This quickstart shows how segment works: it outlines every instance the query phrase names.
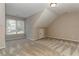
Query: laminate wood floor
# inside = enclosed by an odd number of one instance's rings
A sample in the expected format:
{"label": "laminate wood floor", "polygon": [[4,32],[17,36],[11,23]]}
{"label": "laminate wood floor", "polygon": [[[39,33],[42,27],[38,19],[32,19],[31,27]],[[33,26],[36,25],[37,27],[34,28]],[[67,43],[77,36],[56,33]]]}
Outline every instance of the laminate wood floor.
{"label": "laminate wood floor", "polygon": [[0,49],[0,55],[3,56],[57,56],[58,55],[59,57],[60,54],[54,50],[53,50],[47,46],[39,43],[37,41],[33,41],[25,39],[18,39],[20,40],[16,40],[6,41],[6,48],[2,49]]}
{"label": "laminate wood floor", "polygon": [[64,40],[58,39],[48,38],[44,38],[46,39],[41,39],[36,41],[41,44],[49,47],[50,49],[55,50],[56,50],[56,53],[57,51],[60,55],[65,56],[79,56],[79,42],[75,42]]}
{"label": "laminate wood floor", "polygon": [[43,38],[45,39],[42,39],[34,41],[25,39],[21,39],[17,40],[6,41],[6,48],[2,49],[0,49],[0,55],[3,56],[62,56],[60,55],[65,56],[79,56],[79,43],[74,42],[65,40],[55,39],[47,38]]}

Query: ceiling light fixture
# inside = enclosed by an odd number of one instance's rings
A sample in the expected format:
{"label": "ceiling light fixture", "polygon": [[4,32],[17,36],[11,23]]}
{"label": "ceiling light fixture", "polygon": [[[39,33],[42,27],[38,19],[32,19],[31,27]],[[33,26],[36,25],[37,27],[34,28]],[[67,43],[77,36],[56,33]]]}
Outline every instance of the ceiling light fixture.
{"label": "ceiling light fixture", "polygon": [[57,4],[55,3],[50,3],[50,7],[56,7]]}

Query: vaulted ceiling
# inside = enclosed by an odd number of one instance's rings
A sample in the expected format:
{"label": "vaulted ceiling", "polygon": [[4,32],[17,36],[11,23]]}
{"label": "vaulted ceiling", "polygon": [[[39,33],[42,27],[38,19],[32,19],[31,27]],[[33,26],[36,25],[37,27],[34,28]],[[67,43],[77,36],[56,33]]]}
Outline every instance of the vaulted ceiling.
{"label": "vaulted ceiling", "polygon": [[[41,15],[35,25],[37,25],[41,27],[45,27],[49,25],[54,19],[61,15],[65,13],[78,12],[79,12],[79,3],[57,3],[56,7],[50,7],[48,3],[18,3],[20,4],[14,3],[9,3],[11,4],[6,4],[6,15],[17,16],[18,17],[22,17],[26,18],[34,14],[40,12],[38,11],[43,11]],[[52,19],[51,20],[51,18],[52,18]],[[49,21],[49,19],[50,19],[50,20]],[[40,25],[40,23],[41,23],[41,24]]]}
{"label": "vaulted ceiling", "polygon": [[37,27],[48,27],[52,22],[54,20],[61,15],[63,15],[65,13],[71,13],[75,12],[79,13],[79,4],[73,4],[75,3],[70,4],[72,3],[67,4],[69,3],[66,3],[62,4],[57,4],[57,6],[55,7],[50,8],[52,7],[50,7],[46,8],[41,15],[37,21],[35,25]]}
{"label": "vaulted ceiling", "polygon": [[58,15],[59,15],[66,12],[75,12],[73,11],[79,12],[79,3],[58,3],[56,7],[50,7],[48,3],[6,3],[6,9],[5,7],[6,11],[6,15],[9,15],[21,17],[28,17],[34,14],[39,12],[40,11],[45,9],[46,8],[47,8],[53,12],[51,13],[54,13]]}

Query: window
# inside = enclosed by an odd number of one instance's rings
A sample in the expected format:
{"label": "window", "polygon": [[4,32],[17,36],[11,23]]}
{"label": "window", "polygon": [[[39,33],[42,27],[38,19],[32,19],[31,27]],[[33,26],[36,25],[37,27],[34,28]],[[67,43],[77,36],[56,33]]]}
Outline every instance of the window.
{"label": "window", "polygon": [[18,20],[8,19],[6,22],[7,26],[6,24],[6,33],[7,35],[18,34],[24,34],[24,20]]}
{"label": "window", "polygon": [[17,23],[17,34],[25,33],[24,32],[24,21],[20,20],[18,20]]}
{"label": "window", "polygon": [[16,34],[16,21],[14,20],[7,20],[7,28],[6,26],[7,29],[6,30],[7,34]]}

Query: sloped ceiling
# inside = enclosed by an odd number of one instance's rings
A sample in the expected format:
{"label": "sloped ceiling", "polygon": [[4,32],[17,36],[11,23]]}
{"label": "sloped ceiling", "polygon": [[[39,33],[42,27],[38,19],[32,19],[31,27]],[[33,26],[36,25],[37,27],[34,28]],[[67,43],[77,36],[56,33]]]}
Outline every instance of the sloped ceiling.
{"label": "sloped ceiling", "polygon": [[61,3],[57,4],[57,6],[53,8],[48,8],[53,12],[54,12],[58,14],[62,14],[68,12],[68,13],[73,12],[79,12],[79,3]]}
{"label": "sloped ceiling", "polygon": [[22,17],[26,18],[34,14],[39,12],[39,11],[43,10],[43,12],[39,18],[36,22],[35,25],[39,26],[40,27],[46,27],[54,20],[56,20],[54,19],[61,15],[65,13],[78,12],[79,12],[79,3],[59,3],[55,6],[57,7],[50,7],[48,3],[8,3],[10,4],[6,4],[6,15],[10,15],[15,16]]}
{"label": "sloped ceiling", "polygon": [[36,22],[34,26],[37,27],[46,27],[51,23],[54,18],[55,20],[56,14],[51,12],[49,9],[45,9],[40,16]]}
{"label": "sloped ceiling", "polygon": [[54,19],[55,21],[55,18],[60,17],[58,16],[65,14],[63,13],[67,13],[78,12],[79,14],[79,4],[78,3],[74,4],[76,3],[66,3],[62,4],[57,4],[57,6],[55,7],[50,8],[52,7],[50,7],[46,8],[41,15],[37,21],[35,25],[37,27],[47,27],[51,24]]}

